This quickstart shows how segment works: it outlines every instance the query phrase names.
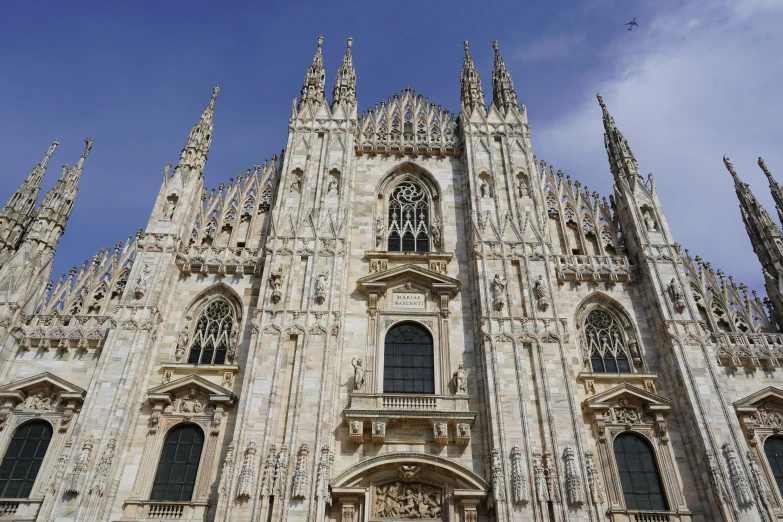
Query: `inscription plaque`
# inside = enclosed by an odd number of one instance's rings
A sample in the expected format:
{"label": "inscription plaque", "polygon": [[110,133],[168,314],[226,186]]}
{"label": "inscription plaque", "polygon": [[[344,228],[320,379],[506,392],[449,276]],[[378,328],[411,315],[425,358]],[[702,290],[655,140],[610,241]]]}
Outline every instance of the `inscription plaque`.
{"label": "inscription plaque", "polygon": [[400,310],[425,310],[426,308],[425,294],[421,293],[415,293],[406,292],[402,293],[392,293],[392,308]]}

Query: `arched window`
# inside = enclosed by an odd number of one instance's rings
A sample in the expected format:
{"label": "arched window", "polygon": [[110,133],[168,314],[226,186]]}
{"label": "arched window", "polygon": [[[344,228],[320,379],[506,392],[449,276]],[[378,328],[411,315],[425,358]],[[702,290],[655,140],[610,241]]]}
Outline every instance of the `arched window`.
{"label": "arched window", "polygon": [[764,450],[778,488],[783,496],[783,437],[777,436],[768,437],[764,444]]}
{"label": "arched window", "polygon": [[187,363],[194,364],[224,364],[227,352],[234,319],[234,315],[228,302],[223,299],[217,299],[205,307],[197,321]]}
{"label": "arched window", "polygon": [[626,345],[621,327],[611,314],[602,309],[597,308],[588,313],[584,330],[587,346],[593,372],[600,373],[631,373],[631,366]]}
{"label": "arched window", "polygon": [[27,498],[30,494],[52,437],[53,430],[50,424],[44,421],[33,421],[23,425],[16,431],[11,440],[0,467],[0,498]]}
{"label": "arched window", "polygon": [[384,393],[434,393],[434,370],[433,339],[429,332],[423,327],[414,323],[405,323],[397,324],[386,334],[384,356],[384,382],[383,389]]}
{"label": "arched window", "polygon": [[388,214],[388,251],[416,252],[430,252],[430,210],[429,197],[424,188],[412,181],[403,181],[394,188],[389,199]]}
{"label": "arched window", "polygon": [[625,501],[626,509],[635,510],[664,511],[668,509],[668,505],[664,493],[654,454],[649,444],[639,436],[631,433],[622,433],[614,439],[614,451]]}
{"label": "arched window", "polygon": [[198,427],[192,424],[186,424],[174,428],[167,434],[163,447],[150,498],[154,501],[170,501],[179,502],[192,500],[193,492],[202,451],[204,439],[203,431]]}

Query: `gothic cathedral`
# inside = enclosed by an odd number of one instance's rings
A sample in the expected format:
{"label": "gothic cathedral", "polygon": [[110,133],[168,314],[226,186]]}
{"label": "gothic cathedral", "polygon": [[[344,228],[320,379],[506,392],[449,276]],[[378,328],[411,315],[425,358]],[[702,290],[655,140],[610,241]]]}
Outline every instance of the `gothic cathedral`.
{"label": "gothic cathedral", "polygon": [[[407,88],[359,113],[350,39],[327,101],[321,37],[298,100],[293,103],[285,151],[210,191],[203,185],[218,87],[190,133],[175,167],[167,166],[146,228],[55,280],[50,279],[54,253],[74,204],[92,141],[37,205],[41,183],[56,142],[0,211],[0,521],[375,522],[413,519],[446,522],[727,522],[783,520],[783,250],[783,233],[725,157],[739,197],[741,214],[764,271],[768,302],[674,242],[651,177],[641,177],[636,159],[599,94],[614,194],[606,199],[533,156],[528,121],[496,43],[489,105],[465,41],[459,115]],[[783,218],[783,190],[759,159]]]}

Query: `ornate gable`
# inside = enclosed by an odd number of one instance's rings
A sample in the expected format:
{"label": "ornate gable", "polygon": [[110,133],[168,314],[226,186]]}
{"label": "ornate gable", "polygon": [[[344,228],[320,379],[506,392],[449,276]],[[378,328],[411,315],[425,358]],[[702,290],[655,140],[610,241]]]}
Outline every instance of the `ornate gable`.
{"label": "ornate gable", "polygon": [[368,293],[382,293],[389,287],[401,282],[417,282],[439,294],[445,293],[454,298],[462,286],[459,280],[444,275],[410,263],[369,275],[358,279],[359,288]]}
{"label": "ornate gable", "polygon": [[770,386],[759,391],[734,403],[735,410],[751,445],[756,445],[759,441],[763,442],[768,436],[780,433],[783,428],[783,390]]}
{"label": "ornate gable", "polygon": [[604,392],[595,395],[584,401],[583,406],[584,411],[594,416],[600,442],[607,442],[607,427],[611,432],[632,429],[642,431],[647,427],[656,426],[662,442],[668,442],[666,422],[665,417],[671,408],[672,401],[661,396],[629,384],[625,383]]}
{"label": "ornate gable", "polygon": [[46,415],[58,417],[51,422],[59,422],[60,431],[65,431],[74,415],[83,402],[86,395],[85,390],[62,379],[50,373],[46,372],[7,384],[0,388],[0,431],[4,427],[13,410],[20,421],[31,415],[37,416]]}
{"label": "ornate gable", "polygon": [[236,396],[229,390],[194,374],[185,377],[158,386],[148,390],[148,401],[152,407],[152,413],[149,420],[150,432],[155,434],[166,413],[167,422],[163,423],[164,428],[186,419],[206,425],[211,421],[213,435],[219,431],[224,413],[224,409],[230,406],[235,402]]}

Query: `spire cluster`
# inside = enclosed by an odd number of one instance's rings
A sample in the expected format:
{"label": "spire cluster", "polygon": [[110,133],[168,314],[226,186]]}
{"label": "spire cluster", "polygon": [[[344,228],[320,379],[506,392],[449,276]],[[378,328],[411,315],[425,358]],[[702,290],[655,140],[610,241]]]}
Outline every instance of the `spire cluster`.
{"label": "spire cluster", "polygon": [[462,110],[471,112],[478,107],[485,109],[484,95],[479,74],[475,67],[474,63],[469,51],[469,41],[465,39],[464,44],[465,52],[463,62],[463,69],[460,74]]}
{"label": "spire cluster", "polygon": [[492,43],[494,50],[494,68],[492,76],[493,92],[493,104],[500,110],[506,112],[512,110],[518,110],[518,105],[517,96],[510,73],[507,70],[499,51],[498,41],[495,39]]}
{"label": "spire cluster", "polygon": [[335,82],[333,90],[332,101],[333,107],[336,107],[340,102],[352,107],[356,105],[356,73],[353,65],[351,49],[353,40],[350,36],[347,41],[347,46],[341,66],[337,70]]}
{"label": "spire cluster", "polygon": [[301,93],[300,101],[300,105],[308,101],[318,104],[324,100],[325,76],[325,70],[323,66],[323,55],[322,53],[323,39],[322,35],[318,37],[318,46],[311,65],[307,69]]}

